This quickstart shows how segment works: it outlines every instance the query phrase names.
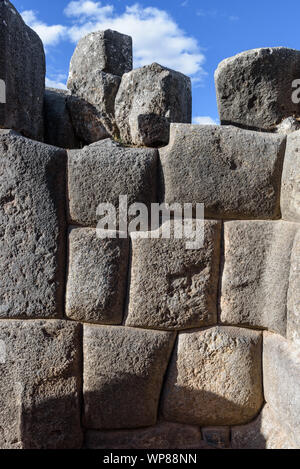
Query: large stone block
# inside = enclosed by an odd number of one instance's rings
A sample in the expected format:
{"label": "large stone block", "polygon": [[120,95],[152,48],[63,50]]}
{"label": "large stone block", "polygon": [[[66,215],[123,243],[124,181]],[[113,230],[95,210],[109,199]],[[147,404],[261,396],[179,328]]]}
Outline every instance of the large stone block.
{"label": "large stone block", "polygon": [[176,330],[206,326],[216,324],[217,320],[217,297],[220,254],[221,222],[206,220],[204,226],[204,243],[201,249],[186,250],[186,239],[174,239],[173,235],[170,239],[132,239],[132,257],[131,280],[128,314],[125,325],[149,328],[171,330]]}
{"label": "large stone block", "polygon": [[0,449],[63,449],[80,448],[82,441],[82,437],[80,425],[81,365],[81,328],[78,324],[62,321],[0,321],[0,371],[1,375],[0,386]]}
{"label": "large stone block", "polygon": [[122,431],[111,431],[107,432],[95,431],[87,431],[85,446],[89,449],[142,449],[204,449],[206,445],[202,440],[200,429],[195,426],[175,424],[175,423],[161,422],[155,426],[143,429]]}
{"label": "large stone block", "polygon": [[71,229],[69,237],[69,263],[66,296],[66,313],[71,319],[102,324],[122,324],[123,311],[126,293],[128,263],[129,243],[128,239],[101,239],[97,238],[95,229],[85,228]]}
{"label": "large stone block", "polygon": [[159,146],[167,144],[169,140],[169,130],[171,122],[178,122],[191,123],[191,82],[189,78],[182,74],[166,68],[154,63],[154,64],[137,69],[124,75],[115,102],[115,110],[116,122],[120,132],[121,140],[129,144],[133,144],[141,146]]}
{"label": "large stone block", "polygon": [[81,39],[78,43],[70,63],[70,71],[68,81],[68,87],[72,92],[78,89],[88,78],[89,74],[98,71],[120,76],[132,70],[132,37],[110,30],[105,30],[91,33]]}
{"label": "large stone block", "polygon": [[162,414],[165,419],[174,422],[204,426],[214,426],[235,425],[247,423],[257,415],[263,403],[262,382],[262,336],[260,332],[243,329],[227,327],[216,327],[200,331],[179,333],[176,349],[173,355],[165,383],[162,404]]}
{"label": "large stone block", "polygon": [[288,136],[283,168],[281,198],[281,210],[283,219],[287,220],[300,222],[300,130]]}
{"label": "large stone block", "polygon": [[159,399],[164,376],[175,339],[175,333],[142,330],[123,327],[84,325],[84,420],[86,428],[95,429],[126,429],[150,426],[156,424]]}
{"label": "large stone block", "polygon": [[294,91],[293,82],[300,77],[300,51],[279,47],[277,48],[266,48],[250,50],[224,60],[219,65],[215,75],[218,105],[221,123],[239,125],[257,129],[272,130],[284,119],[293,116],[300,117],[300,104],[294,103],[291,97]]}
{"label": "large stone block", "polygon": [[286,318],[287,314],[286,300],[289,282],[291,253],[298,224],[280,221],[233,221],[225,222],[224,235],[225,253],[221,295],[221,321],[226,324],[265,328],[279,333],[285,336],[287,324]]}
{"label": "large stone block", "polygon": [[22,18],[12,4],[6,0],[1,0],[0,5],[0,80],[4,80],[6,91],[6,103],[0,102],[0,128],[10,128],[18,131],[28,137],[39,140],[43,139],[43,104],[45,84],[45,56],[42,42],[36,33],[25,24]]}
{"label": "large stone block", "polygon": [[291,266],[287,299],[287,338],[292,341],[300,347],[300,227],[296,234],[292,251],[291,260]]}
{"label": "large stone block", "polygon": [[67,99],[70,93],[64,90],[47,88],[45,92],[44,101],[44,139],[45,143],[62,148],[70,149],[79,148],[80,144],[75,135],[71,121],[69,112],[67,108]]}
{"label": "large stone block", "polygon": [[264,332],[263,355],[263,364],[264,376],[263,374],[265,400],[270,406],[275,414],[279,424],[289,436],[290,441],[294,443],[299,449],[300,445],[300,354],[299,347],[293,344],[279,336],[268,332]]}
{"label": "large stone block", "polygon": [[286,449],[297,449],[294,443],[289,441],[289,436],[277,423],[274,413],[267,403],[258,417],[252,422],[246,425],[232,427],[231,434],[231,439],[232,449]]}
{"label": "large stone block", "polygon": [[285,148],[285,137],[277,135],[247,131],[232,127],[208,126],[172,124],[170,142],[168,146],[160,150],[162,170],[162,182],[164,189],[162,196],[167,203],[204,203],[206,216],[213,218],[260,218],[271,219],[280,217],[280,200],[281,172]]}
{"label": "large stone block", "polygon": [[11,131],[2,131],[0,133],[0,274],[1,278],[0,293],[0,318],[54,318],[61,317],[63,313],[64,280],[65,258],[65,178],[66,154],[63,150],[27,139]]}
{"label": "large stone block", "polygon": [[73,222],[86,226],[96,226],[99,219],[96,214],[97,208],[100,203],[112,203],[117,210],[119,206],[119,195],[126,195],[128,199],[128,205],[138,202],[144,203],[149,207],[152,202],[156,202],[157,151],[152,149],[127,148],[109,139],[102,141],[79,150],[69,151],[68,170],[69,194],[69,203],[70,217]]}

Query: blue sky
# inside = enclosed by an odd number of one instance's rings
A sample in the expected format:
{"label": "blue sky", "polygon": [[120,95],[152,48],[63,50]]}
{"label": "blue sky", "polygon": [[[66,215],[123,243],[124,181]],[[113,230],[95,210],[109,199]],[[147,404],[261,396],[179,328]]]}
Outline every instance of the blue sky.
{"label": "blue sky", "polygon": [[155,61],[191,76],[193,83],[193,114],[195,121],[200,123],[209,122],[208,117],[214,121],[218,120],[213,74],[220,61],[241,51],[259,47],[282,46],[299,49],[300,45],[299,31],[300,9],[300,0],[286,0],[282,2],[272,0],[252,0],[251,2],[211,0],[146,0],[138,1],[122,0],[105,0],[101,1],[83,0],[76,1],[62,0],[41,1],[37,0],[14,0],[13,3],[29,25],[39,33],[44,42],[47,59],[47,85],[62,86],[66,83],[70,59],[78,39],[93,30],[110,28],[133,35],[135,54],[135,67],[147,64]]}

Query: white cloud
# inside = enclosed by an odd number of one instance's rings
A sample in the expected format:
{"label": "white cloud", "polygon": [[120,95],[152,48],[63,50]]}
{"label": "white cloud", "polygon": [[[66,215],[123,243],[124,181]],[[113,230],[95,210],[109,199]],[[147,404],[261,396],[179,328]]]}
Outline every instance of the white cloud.
{"label": "white cloud", "polygon": [[197,116],[193,118],[193,122],[194,124],[203,125],[219,125],[215,120],[208,116]]}
{"label": "white cloud", "polygon": [[67,89],[67,87],[65,83],[61,81],[60,80],[60,76],[59,76],[55,79],[51,79],[47,77],[45,81],[46,87],[50,88],[63,89]]}
{"label": "white cloud", "polygon": [[65,14],[74,21],[68,32],[69,37],[74,44],[83,36],[93,31],[111,29],[133,36],[134,52],[134,66],[137,67],[156,62],[191,76],[202,76],[203,72],[202,66],[205,60],[196,39],[186,34],[169,15],[166,11],[152,7],[144,8],[138,4],[126,7],[124,12],[118,15],[111,4],[103,6],[100,2],[81,0],[69,2],[65,10]]}
{"label": "white cloud", "polygon": [[21,14],[26,24],[32,28],[41,38],[45,46],[56,45],[66,33],[67,29],[64,25],[55,25],[49,26],[45,23],[38,19],[36,13],[32,10],[24,10]]}

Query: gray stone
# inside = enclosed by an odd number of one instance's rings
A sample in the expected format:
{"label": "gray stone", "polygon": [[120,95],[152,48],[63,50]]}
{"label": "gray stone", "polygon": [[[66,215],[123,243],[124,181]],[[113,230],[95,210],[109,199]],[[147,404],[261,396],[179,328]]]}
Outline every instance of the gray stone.
{"label": "gray stone", "polygon": [[72,91],[77,90],[90,74],[96,71],[100,71],[119,76],[121,77],[123,74],[132,70],[132,37],[110,30],[105,30],[91,33],[81,39],[78,43],[70,63],[70,70],[67,87]]}
{"label": "gray stone", "polygon": [[102,324],[122,324],[123,311],[126,293],[129,245],[128,239],[101,239],[97,238],[95,229],[87,228],[71,229],[69,237],[69,264],[66,297],[66,315],[72,319],[79,321],[92,322]]}
{"label": "gray stone", "polygon": [[287,144],[283,168],[281,196],[281,210],[283,219],[287,220],[300,222],[300,130],[288,136],[287,140]]}
{"label": "gray stone", "polygon": [[138,202],[146,204],[149,209],[151,202],[155,202],[156,196],[157,151],[152,149],[127,148],[108,139],[79,150],[69,151],[68,171],[69,193],[69,203],[70,217],[73,222],[86,226],[96,226],[99,218],[96,214],[97,207],[101,203],[111,203],[118,209],[120,195],[128,195],[128,205]]}
{"label": "gray stone", "polygon": [[218,65],[215,75],[217,98],[221,124],[233,124],[257,129],[274,130],[281,121],[291,116],[300,117],[300,104],[294,103],[292,97],[294,90],[293,81],[300,78],[300,51],[279,47],[275,48],[266,48],[250,50],[224,60]]}
{"label": "gray stone", "polygon": [[247,423],[257,415],[263,403],[261,358],[262,350],[262,336],[260,332],[237,328],[227,327],[216,327],[193,332],[180,332],[176,348],[171,361],[165,383],[161,409],[163,418],[169,421],[194,425],[207,426],[219,426],[236,425]]}
{"label": "gray stone", "polygon": [[218,449],[225,449],[230,447],[230,428],[225,426],[221,427],[205,427],[201,429],[203,438],[206,443]]}
{"label": "gray stone", "polygon": [[79,82],[73,83],[72,90],[73,97],[68,98],[68,106],[74,126],[79,137],[88,144],[109,136],[118,136],[118,131],[115,122],[114,109],[115,99],[122,79],[118,76],[105,73],[98,70],[90,73]]}
{"label": "gray stone", "polygon": [[154,63],[154,64],[137,69],[124,75],[115,102],[115,110],[116,122],[120,132],[120,139],[126,143],[142,146],[159,146],[167,144],[169,140],[169,130],[171,122],[178,122],[191,123],[191,82],[189,78],[182,74],[166,68]]}
{"label": "gray stone", "polygon": [[300,229],[298,229],[294,241],[291,258],[291,266],[287,299],[287,338],[295,343],[296,345],[300,346]]}
{"label": "gray stone", "polygon": [[156,424],[159,400],[164,376],[175,339],[175,333],[142,330],[115,326],[98,326],[84,325],[84,377],[83,381],[84,405],[84,420],[86,428],[95,429],[126,429],[150,426]]}
{"label": "gray stone", "polygon": [[279,336],[268,332],[264,332],[263,354],[264,386],[265,400],[276,414],[276,418],[280,425],[285,431],[289,437],[291,442],[300,447],[300,354],[299,347],[293,344]]}
{"label": "gray stone", "polygon": [[170,142],[168,146],[160,150],[164,191],[162,195],[167,203],[205,203],[205,215],[210,218],[263,218],[268,219],[279,218],[280,214],[279,200],[280,196],[281,173],[285,148],[285,137],[271,134],[248,131],[228,126],[208,126],[172,124]]}
{"label": "gray stone", "polygon": [[0,131],[0,275],[1,279],[0,292],[0,318],[54,318],[61,317],[63,313],[64,277],[65,261],[65,178],[66,154],[63,150],[27,139],[11,131]]}
{"label": "gray stone", "polygon": [[293,117],[291,117],[284,119],[277,127],[277,132],[282,134],[287,135],[299,130],[300,128],[300,120]]}
{"label": "gray stone", "polygon": [[152,449],[204,449],[206,445],[201,439],[201,433],[199,428],[195,426],[183,425],[165,422],[161,422],[155,426],[143,429],[134,430],[106,432],[96,431],[87,431],[85,446],[89,449]]}
{"label": "gray stone", "polygon": [[68,449],[81,447],[82,439],[80,424],[80,406],[81,384],[80,370],[81,366],[81,325],[64,321],[10,321],[0,321],[0,372],[1,376],[0,385],[0,449]]}
{"label": "gray stone", "polygon": [[295,236],[298,224],[280,221],[234,221],[225,223],[224,233],[225,243],[225,261],[222,279],[221,304],[221,321],[226,324],[265,328],[286,336],[286,320],[287,310],[286,301],[289,282],[290,268],[290,260]]}
{"label": "gray stone", "polygon": [[220,254],[221,222],[206,220],[204,227],[204,246],[200,249],[186,250],[186,238],[176,240],[172,235],[170,239],[153,239],[151,233],[151,239],[132,239],[132,257],[131,280],[128,314],[125,325],[155,329],[176,330],[206,326],[216,324],[217,320],[217,297]]}
{"label": "gray stone", "polygon": [[246,425],[232,427],[231,434],[231,439],[232,449],[297,449],[293,442],[289,442],[289,436],[278,424],[274,414],[270,406],[266,404],[261,413],[254,421]]}
{"label": "gray stone", "polygon": [[26,25],[14,6],[8,0],[0,1],[0,80],[4,81],[6,89],[6,103],[0,102],[0,128],[10,128],[18,131],[28,137],[39,140],[43,139],[43,104],[45,84],[45,56],[42,42],[36,33]]}
{"label": "gray stone", "polygon": [[45,126],[44,137],[45,143],[62,148],[71,149],[79,148],[80,144],[77,138],[76,138],[67,107],[67,98],[70,92],[63,90],[47,88],[45,92],[44,101],[44,128]]}

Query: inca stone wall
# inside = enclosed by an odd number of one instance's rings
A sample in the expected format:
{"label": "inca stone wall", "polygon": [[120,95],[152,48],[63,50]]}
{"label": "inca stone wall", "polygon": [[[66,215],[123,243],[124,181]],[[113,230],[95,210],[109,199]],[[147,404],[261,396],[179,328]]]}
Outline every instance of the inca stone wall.
{"label": "inca stone wall", "polygon": [[[110,30],[85,36],[79,43],[72,58],[67,91],[44,89],[44,52],[39,38],[28,28],[9,1],[0,0],[0,78],[7,86],[0,102],[0,434],[0,448],[205,449],[215,448],[252,449],[300,448],[300,130],[300,105],[292,102],[292,81],[300,78],[300,52],[282,48],[252,50],[221,62],[215,75],[221,126],[191,126],[191,87],[189,78],[155,63],[132,71],[132,38]],[[201,249],[186,249],[186,239],[161,239],[159,226],[155,237],[145,239],[123,236],[106,239],[97,238],[97,208],[101,202],[118,207],[119,195],[127,195],[129,204],[183,203],[205,204],[204,243]],[[26,56],[20,49],[26,45]]]}

